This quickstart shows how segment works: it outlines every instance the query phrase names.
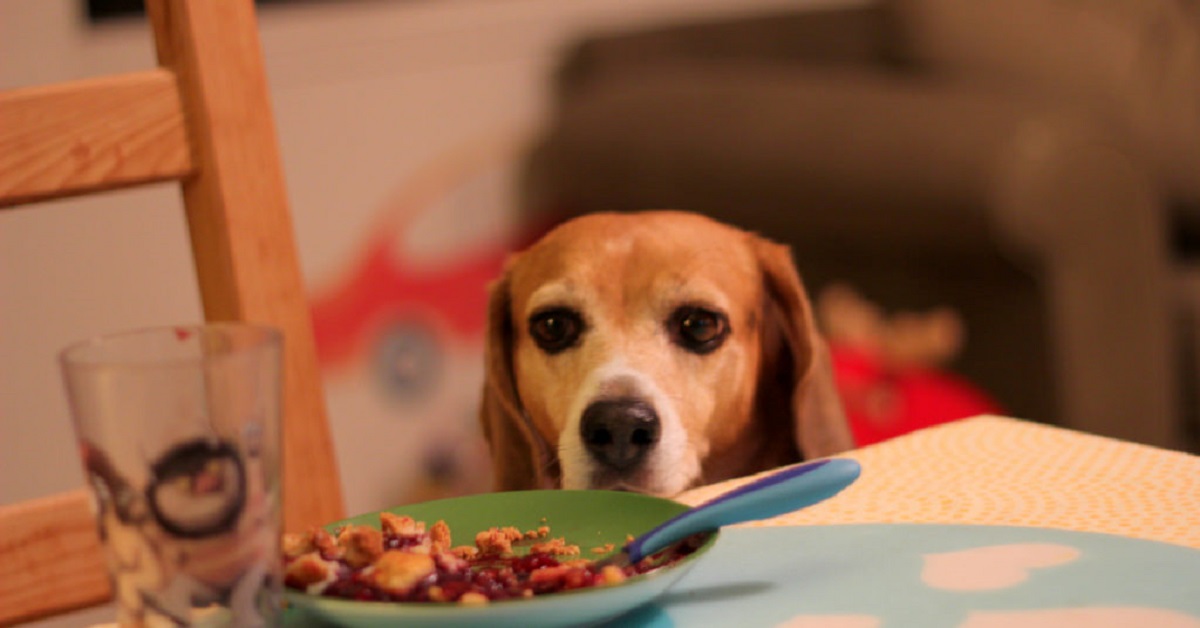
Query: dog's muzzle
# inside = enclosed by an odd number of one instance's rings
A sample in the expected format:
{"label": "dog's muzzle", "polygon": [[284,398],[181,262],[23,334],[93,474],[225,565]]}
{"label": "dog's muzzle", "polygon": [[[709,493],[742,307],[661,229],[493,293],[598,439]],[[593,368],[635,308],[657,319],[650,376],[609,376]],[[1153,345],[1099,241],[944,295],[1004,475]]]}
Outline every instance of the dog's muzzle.
{"label": "dog's muzzle", "polygon": [[661,435],[660,423],[657,413],[649,403],[638,399],[622,398],[592,402],[583,412],[580,423],[581,438],[590,456],[605,467],[614,471],[623,472],[636,467],[656,445]]}

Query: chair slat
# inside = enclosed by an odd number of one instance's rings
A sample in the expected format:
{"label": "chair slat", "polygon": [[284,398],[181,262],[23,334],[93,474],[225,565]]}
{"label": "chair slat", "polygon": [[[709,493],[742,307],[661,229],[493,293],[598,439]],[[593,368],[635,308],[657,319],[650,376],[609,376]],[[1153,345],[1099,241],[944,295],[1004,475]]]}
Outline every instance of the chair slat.
{"label": "chair slat", "polygon": [[179,91],[173,74],[165,69],[154,70],[54,85],[14,89],[0,95],[0,208],[47,198],[70,196],[92,191],[185,177],[192,167]]}
{"label": "chair slat", "polygon": [[0,587],[0,626],[101,603],[111,597],[111,586],[107,576],[89,496],[87,490],[76,490],[43,498],[0,507],[0,521],[5,526],[0,541],[0,565],[4,566],[5,587]]}

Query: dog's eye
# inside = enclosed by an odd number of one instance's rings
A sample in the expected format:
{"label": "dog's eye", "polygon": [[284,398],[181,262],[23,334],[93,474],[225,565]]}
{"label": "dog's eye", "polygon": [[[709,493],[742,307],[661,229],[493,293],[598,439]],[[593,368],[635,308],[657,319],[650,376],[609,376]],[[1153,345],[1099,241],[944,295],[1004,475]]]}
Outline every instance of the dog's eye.
{"label": "dog's eye", "polygon": [[675,311],[668,324],[673,338],[677,344],[695,353],[704,354],[713,351],[722,344],[729,332],[728,320],[722,313],[696,306],[686,306]]}
{"label": "dog's eye", "polygon": [[529,331],[534,340],[543,351],[552,354],[562,351],[576,344],[583,330],[583,321],[577,313],[569,309],[561,308],[556,308],[536,313],[530,318]]}

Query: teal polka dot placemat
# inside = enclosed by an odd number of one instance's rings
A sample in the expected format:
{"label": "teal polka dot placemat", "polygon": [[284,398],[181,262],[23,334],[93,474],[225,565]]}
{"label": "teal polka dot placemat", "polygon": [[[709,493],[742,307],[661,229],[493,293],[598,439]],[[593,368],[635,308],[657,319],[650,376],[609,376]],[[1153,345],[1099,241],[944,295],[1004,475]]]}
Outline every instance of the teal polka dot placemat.
{"label": "teal polka dot placemat", "polygon": [[1200,551],[1187,547],[1110,535],[1037,528],[904,524],[863,524],[795,527],[725,529],[718,545],[657,604],[643,608],[610,623],[628,627],[712,626],[814,628],[1118,628],[1200,628]]}

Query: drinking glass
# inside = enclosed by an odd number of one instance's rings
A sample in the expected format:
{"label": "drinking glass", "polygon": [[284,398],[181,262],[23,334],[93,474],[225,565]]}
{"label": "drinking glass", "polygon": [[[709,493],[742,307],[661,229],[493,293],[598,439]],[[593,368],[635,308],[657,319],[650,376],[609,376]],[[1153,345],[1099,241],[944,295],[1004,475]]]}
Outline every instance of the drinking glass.
{"label": "drinking glass", "polygon": [[225,323],[135,330],[91,339],[63,349],[60,359],[81,458],[94,499],[97,523],[115,593],[120,626],[197,625],[259,626],[276,624],[281,608],[280,537],[280,409],[282,338],[277,329],[246,324]]}

